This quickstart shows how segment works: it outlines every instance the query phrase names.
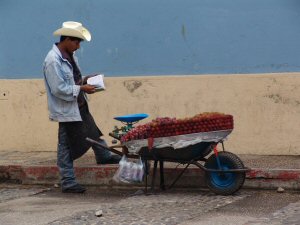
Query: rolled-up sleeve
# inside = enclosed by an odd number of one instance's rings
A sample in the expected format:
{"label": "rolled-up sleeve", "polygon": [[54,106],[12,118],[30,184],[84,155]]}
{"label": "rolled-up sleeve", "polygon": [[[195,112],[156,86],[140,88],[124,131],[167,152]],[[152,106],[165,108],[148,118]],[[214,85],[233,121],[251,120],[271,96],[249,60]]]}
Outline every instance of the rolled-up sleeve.
{"label": "rolled-up sleeve", "polygon": [[73,85],[73,97],[76,97],[76,99],[79,94],[80,90],[80,86],[78,85]]}

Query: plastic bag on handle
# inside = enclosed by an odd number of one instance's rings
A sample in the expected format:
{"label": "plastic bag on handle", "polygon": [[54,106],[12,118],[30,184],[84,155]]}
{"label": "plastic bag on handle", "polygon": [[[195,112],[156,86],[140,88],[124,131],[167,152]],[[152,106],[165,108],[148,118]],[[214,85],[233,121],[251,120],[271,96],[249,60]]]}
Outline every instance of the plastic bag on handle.
{"label": "plastic bag on handle", "polygon": [[137,182],[138,178],[138,167],[137,163],[133,163],[131,173],[131,179],[129,179],[133,182]]}
{"label": "plastic bag on handle", "polygon": [[116,182],[118,183],[123,182],[124,182],[124,173],[125,175],[127,170],[128,164],[127,166],[128,162],[127,158],[124,154],[119,162],[119,167],[115,174],[114,175],[112,179]]}
{"label": "plastic bag on handle", "polygon": [[121,182],[126,183],[132,183],[132,171],[133,163],[129,161],[128,161],[124,164],[123,168],[122,173],[121,171],[120,178]]}
{"label": "plastic bag on handle", "polygon": [[138,160],[138,162],[133,162],[129,161],[125,155],[124,155],[120,161],[118,170],[116,172],[113,177],[113,180],[118,183],[122,182],[123,183],[134,183],[141,182],[143,181],[144,171],[144,167],[143,163],[141,159]]}
{"label": "plastic bag on handle", "polygon": [[140,157],[137,164],[137,169],[136,182],[141,182],[143,181],[144,173],[144,165]]}

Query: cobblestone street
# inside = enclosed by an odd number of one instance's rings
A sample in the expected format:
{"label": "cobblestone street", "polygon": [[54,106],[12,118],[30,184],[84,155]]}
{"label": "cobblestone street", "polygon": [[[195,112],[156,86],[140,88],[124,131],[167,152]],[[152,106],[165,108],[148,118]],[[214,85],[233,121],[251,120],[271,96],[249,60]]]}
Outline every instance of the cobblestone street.
{"label": "cobblestone street", "polygon": [[[206,190],[176,190],[147,195],[141,194],[137,195],[133,195],[136,190],[109,190],[89,187],[87,194],[62,194],[58,188],[36,187],[29,187],[18,185],[12,186],[0,186],[0,224],[13,225],[41,224],[56,225],[96,225],[107,224],[114,225],[122,224],[143,225],[150,224],[156,225],[160,224],[171,225],[179,224],[183,225],[200,225],[204,224],[209,225],[229,225],[233,224],[244,225],[259,225],[300,224],[300,194],[296,192],[284,193],[279,194],[274,191],[266,191],[242,190],[235,195],[227,196],[216,195]],[[101,212],[101,215],[96,216],[96,212]]]}
{"label": "cobblestone street", "polygon": [[10,188],[4,188],[0,189],[0,203],[15,199],[19,199],[17,198],[32,196],[49,190],[50,189],[40,188],[31,188],[25,189],[23,188],[14,187]]}
{"label": "cobblestone street", "polygon": [[299,225],[300,223],[300,201],[297,201],[299,202],[289,204],[289,205],[277,211],[268,217],[263,217],[253,221],[247,223],[246,225],[265,225],[269,224],[276,225]]}
{"label": "cobblestone street", "polygon": [[103,216],[99,218],[95,217],[95,210],[80,213],[71,217],[58,220],[51,223],[51,225],[76,224],[107,224],[111,225],[116,224],[121,224],[144,225],[151,224],[155,225],[162,224],[179,224],[196,217],[198,217],[207,212],[226,205],[243,198],[247,196],[247,194],[241,194],[234,196],[218,196],[203,192],[204,193],[195,192],[193,193],[165,193],[147,196],[143,195],[125,198],[116,204],[108,204],[102,205],[99,209],[103,210]]}

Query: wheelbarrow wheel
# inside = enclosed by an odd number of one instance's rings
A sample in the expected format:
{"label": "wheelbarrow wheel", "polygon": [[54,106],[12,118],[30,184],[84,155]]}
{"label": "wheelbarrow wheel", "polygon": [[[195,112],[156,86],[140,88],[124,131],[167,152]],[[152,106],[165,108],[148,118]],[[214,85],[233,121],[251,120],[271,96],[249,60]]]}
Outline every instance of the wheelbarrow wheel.
{"label": "wheelbarrow wheel", "polygon": [[[213,192],[217,194],[224,195],[229,195],[234,193],[239,190],[242,186],[245,180],[245,176],[246,176],[245,172],[212,172],[206,171],[206,182],[209,189]],[[228,152],[219,152],[218,156],[221,166],[222,170],[235,169],[243,169],[244,167],[243,163],[239,157],[232,153]],[[205,167],[211,169],[219,169],[218,163],[215,154],[212,154],[205,163]]]}

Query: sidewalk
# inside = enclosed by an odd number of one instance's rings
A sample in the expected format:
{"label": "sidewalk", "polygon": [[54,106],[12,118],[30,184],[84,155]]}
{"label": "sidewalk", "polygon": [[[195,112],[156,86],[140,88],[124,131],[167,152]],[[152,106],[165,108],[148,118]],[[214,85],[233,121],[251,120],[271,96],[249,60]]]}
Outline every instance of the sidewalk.
{"label": "sidewalk", "polygon": [[[244,188],[270,188],[274,189],[280,187],[288,189],[300,189],[300,156],[279,156],[257,155],[238,155],[243,161],[245,166],[252,170],[247,173],[247,177]],[[5,181],[17,182],[25,184],[52,184],[59,183],[59,174],[56,165],[56,152],[29,152],[12,151],[8,152],[0,152],[0,180]],[[119,165],[97,165],[94,158],[93,152],[90,151],[81,158],[75,161],[76,176],[79,182],[86,185],[98,185],[115,186],[111,179]],[[191,166],[179,180],[176,184],[177,187],[205,187],[204,172],[198,168]],[[175,177],[182,170],[183,166],[176,163],[166,163],[165,168],[165,183],[170,184]]]}

